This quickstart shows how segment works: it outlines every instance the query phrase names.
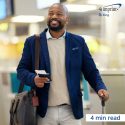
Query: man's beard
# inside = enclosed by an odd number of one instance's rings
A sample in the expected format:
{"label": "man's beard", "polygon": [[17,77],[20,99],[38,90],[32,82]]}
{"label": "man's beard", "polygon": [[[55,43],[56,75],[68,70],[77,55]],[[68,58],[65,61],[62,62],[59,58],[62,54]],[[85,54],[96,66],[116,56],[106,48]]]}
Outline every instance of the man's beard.
{"label": "man's beard", "polygon": [[[47,22],[48,27],[50,30],[58,32],[59,31],[63,29],[64,27],[64,26],[61,22],[61,21],[56,19],[55,19],[48,20],[48,24]],[[50,24],[53,20],[58,22],[60,24],[56,27],[50,25],[52,24]]]}

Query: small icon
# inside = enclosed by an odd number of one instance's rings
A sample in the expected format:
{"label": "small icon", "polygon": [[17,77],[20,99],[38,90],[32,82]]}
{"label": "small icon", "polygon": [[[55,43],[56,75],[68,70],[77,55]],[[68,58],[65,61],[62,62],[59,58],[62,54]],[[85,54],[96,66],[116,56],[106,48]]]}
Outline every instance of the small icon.
{"label": "small icon", "polygon": [[107,11],[107,12],[111,11],[115,11],[119,10],[119,8],[123,5],[119,3],[116,3],[118,4],[114,4],[105,6],[99,8],[100,11]]}

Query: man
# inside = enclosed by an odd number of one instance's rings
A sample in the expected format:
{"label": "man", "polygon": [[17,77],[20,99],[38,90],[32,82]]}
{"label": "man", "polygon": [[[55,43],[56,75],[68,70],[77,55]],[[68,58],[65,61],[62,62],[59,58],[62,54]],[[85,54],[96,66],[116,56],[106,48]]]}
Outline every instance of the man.
{"label": "man", "polygon": [[41,44],[40,47],[40,62],[39,69],[45,71],[50,74],[52,81],[49,83],[47,83],[49,79],[47,78],[39,77],[35,72],[34,60],[35,40],[35,36],[32,36],[26,39],[26,40],[23,52],[22,57],[19,64],[17,69],[18,77],[21,81],[32,87],[36,87],[37,94],[39,98],[38,117],[38,125],[81,125],[81,120],[80,120],[83,116],[82,94],[80,88],[80,83],[81,73],[83,73],[85,78],[101,98],[106,101],[108,98],[108,93],[99,73],[91,56],[85,42],[83,38],[77,35],[70,33],[66,31],[66,26],[69,20],[67,8],[63,4],[56,3],[49,8],[47,21],[48,29],[45,29],[40,35]]}

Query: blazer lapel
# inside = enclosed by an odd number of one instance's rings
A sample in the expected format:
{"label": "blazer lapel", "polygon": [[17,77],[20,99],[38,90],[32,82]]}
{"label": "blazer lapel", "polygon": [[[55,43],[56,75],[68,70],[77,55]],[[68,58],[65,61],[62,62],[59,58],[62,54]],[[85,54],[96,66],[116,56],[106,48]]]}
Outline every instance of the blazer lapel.
{"label": "blazer lapel", "polygon": [[70,37],[69,35],[71,34],[67,33],[66,32],[65,41],[65,61],[66,71],[67,83],[69,83],[70,77],[70,73],[69,75],[70,71],[70,49],[71,45],[69,44],[71,44]]}
{"label": "blazer lapel", "polygon": [[46,36],[46,33],[47,29],[46,29],[41,33],[40,37],[41,41],[41,52],[43,55],[44,60],[45,58],[45,65],[47,72],[51,74],[50,65],[50,61],[48,48]]}

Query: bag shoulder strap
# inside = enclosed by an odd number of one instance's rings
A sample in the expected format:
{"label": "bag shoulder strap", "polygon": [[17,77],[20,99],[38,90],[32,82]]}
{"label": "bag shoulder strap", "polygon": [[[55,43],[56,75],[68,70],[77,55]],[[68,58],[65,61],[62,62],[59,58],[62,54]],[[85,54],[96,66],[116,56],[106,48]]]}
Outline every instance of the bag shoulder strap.
{"label": "bag shoulder strap", "polygon": [[[40,36],[39,35],[35,35],[35,70],[38,70],[39,69],[39,65],[40,51]],[[24,87],[24,83],[22,82],[21,81],[18,91],[18,93],[21,93],[22,92]]]}

